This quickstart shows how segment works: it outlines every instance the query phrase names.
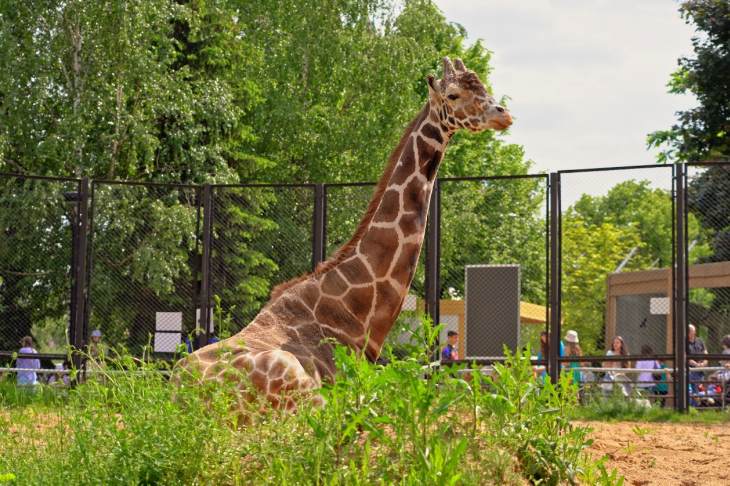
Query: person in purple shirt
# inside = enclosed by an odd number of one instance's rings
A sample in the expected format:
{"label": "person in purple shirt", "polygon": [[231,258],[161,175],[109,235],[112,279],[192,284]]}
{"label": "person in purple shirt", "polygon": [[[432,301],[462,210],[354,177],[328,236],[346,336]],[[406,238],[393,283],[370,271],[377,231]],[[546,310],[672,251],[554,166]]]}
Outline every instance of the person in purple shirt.
{"label": "person in purple shirt", "polygon": [[448,331],[447,335],[447,339],[448,343],[443,349],[441,353],[441,359],[444,361],[450,361],[459,359],[458,353],[456,347],[458,343],[458,333],[455,331]]}
{"label": "person in purple shirt", "polygon": [[[36,358],[22,358],[18,357],[16,361],[16,368],[26,369],[28,371],[17,371],[17,385],[35,385],[38,383],[37,378],[37,373],[31,370],[40,369],[40,360]],[[37,354],[37,352],[33,347],[33,341],[30,336],[26,336],[21,339],[21,347],[18,353]]]}

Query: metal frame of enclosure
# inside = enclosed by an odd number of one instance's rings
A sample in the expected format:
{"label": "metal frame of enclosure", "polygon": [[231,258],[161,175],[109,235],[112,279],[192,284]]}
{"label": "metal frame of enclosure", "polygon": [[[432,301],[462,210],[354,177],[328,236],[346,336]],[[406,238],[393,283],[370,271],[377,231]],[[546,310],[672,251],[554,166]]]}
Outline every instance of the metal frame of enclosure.
{"label": "metal frame of enclosure", "polygon": [[[196,261],[192,262],[184,294],[190,298],[189,307],[193,316],[198,308],[200,327],[204,332],[198,336],[198,345],[203,345],[209,338],[215,286],[223,282],[216,260],[223,253],[217,239],[223,229],[225,204],[246,204],[246,191],[300,191],[297,199],[308,207],[300,216],[301,232],[312,236],[304,249],[311,257],[301,270],[308,271],[315,268],[328,255],[328,238],[333,234],[327,218],[337,205],[332,202],[337,191],[359,191],[363,194],[369,193],[374,183],[326,184],[217,184],[195,185],[97,180],[0,174],[0,181],[61,182],[75,186],[74,192],[67,191],[61,196],[73,207],[68,216],[70,255],[68,266],[70,289],[68,297],[68,338],[73,348],[83,349],[87,342],[90,318],[98,302],[93,290],[100,263],[95,256],[100,244],[95,237],[95,225],[102,225],[101,204],[102,193],[126,187],[149,195],[153,187],[165,193],[165,197],[185,197],[189,215],[195,215],[187,244],[194,245]],[[563,259],[563,194],[572,177],[594,177],[616,172],[649,171],[666,174],[671,184],[672,214],[671,264],[664,268],[671,308],[666,318],[666,338],[671,347],[649,357],[673,362],[674,371],[672,402],[678,410],[687,410],[691,398],[688,391],[688,360],[701,358],[722,359],[722,354],[699,355],[688,354],[687,339],[690,264],[689,259],[687,190],[689,168],[725,165],[730,167],[730,163],[707,164],[645,165],[562,171],[545,174],[490,177],[439,178],[432,193],[422,259],[425,269],[422,289],[426,312],[438,323],[440,319],[440,303],[445,289],[440,269],[445,191],[457,184],[485,185],[530,179],[544,185],[544,268],[545,320],[551,349],[556,351],[561,345],[564,292],[562,284],[567,267]],[[553,381],[558,378],[562,365],[575,359],[551,351],[544,362]],[[627,356],[611,356],[610,361],[638,361],[648,356],[634,353]],[[610,359],[602,356],[582,356],[581,361],[601,363]],[[18,355],[10,349],[0,350],[0,359]],[[48,354],[40,357],[59,359],[68,357],[62,354]],[[482,365],[500,361],[498,357],[478,361]],[[0,265],[0,285],[6,268]]]}

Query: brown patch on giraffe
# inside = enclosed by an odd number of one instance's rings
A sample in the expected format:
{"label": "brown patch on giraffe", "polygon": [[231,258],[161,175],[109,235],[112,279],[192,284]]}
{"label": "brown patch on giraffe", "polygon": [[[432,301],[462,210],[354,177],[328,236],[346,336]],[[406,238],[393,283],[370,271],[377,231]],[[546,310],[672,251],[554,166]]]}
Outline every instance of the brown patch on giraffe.
{"label": "brown patch on giraffe", "polygon": [[351,289],[342,299],[349,311],[357,318],[362,321],[366,319],[370,311],[373,302],[374,290],[372,286],[367,287]]}
{"label": "brown patch on giraffe", "polygon": [[405,188],[403,192],[403,207],[406,212],[420,212],[424,210],[426,203],[426,194],[425,185],[422,180],[413,179]]}
{"label": "brown patch on giraffe", "polygon": [[391,274],[391,277],[405,285],[409,284],[415,271],[416,266],[420,250],[420,245],[416,244],[406,244],[403,247],[397,261]]}
{"label": "brown patch on giraffe", "polygon": [[297,287],[297,292],[300,296],[303,302],[312,310],[316,304],[318,297],[319,299],[320,292],[316,283],[312,282],[308,282],[298,288]]}
{"label": "brown patch on giraffe", "polygon": [[460,109],[458,110],[456,110],[454,114],[457,119],[465,119],[467,116],[464,110]]}
{"label": "brown patch on giraffe", "polygon": [[425,163],[431,160],[433,154],[436,149],[427,143],[423,137],[419,136],[416,143],[417,147],[420,166],[423,167]]}
{"label": "brown patch on giraffe", "polygon": [[[373,228],[368,230],[363,237],[360,243],[359,251],[367,258],[375,274],[376,278],[385,276],[390,266],[391,260],[395,251],[398,246],[398,234],[394,229],[386,228]],[[409,184],[409,187],[413,184]]]}
{"label": "brown patch on giraffe", "polygon": [[399,221],[399,225],[404,235],[407,236],[419,233],[423,230],[425,224],[425,220],[423,212],[409,212],[401,215]]}
{"label": "brown patch on giraffe", "polygon": [[324,293],[335,296],[339,296],[345,292],[349,286],[345,280],[339,275],[336,269],[332,269],[325,274],[321,284],[321,289]]}
{"label": "brown patch on giraffe", "polygon": [[401,185],[416,171],[412,139],[410,137],[404,148],[400,158],[400,163],[396,167],[390,181],[390,184]]}
{"label": "brown patch on giraffe", "polygon": [[274,394],[278,394],[281,390],[284,384],[284,380],[281,378],[277,378],[272,380],[269,382],[269,393]]}
{"label": "brown patch on giraffe", "polygon": [[373,278],[368,269],[360,259],[358,257],[345,261],[336,267],[349,283],[355,285],[369,283],[373,280]]}
{"label": "brown patch on giraffe", "polygon": [[422,167],[423,173],[428,180],[433,181],[442,158],[442,154],[440,151],[436,150],[433,154],[432,158]]}
{"label": "brown patch on giraffe", "polygon": [[384,340],[394,322],[394,318],[400,307],[402,300],[399,294],[389,282],[385,281],[377,282],[376,295],[376,310],[368,328],[369,336],[369,340],[380,345]]}
{"label": "brown patch on giraffe", "polygon": [[274,359],[270,365],[268,369],[267,375],[272,379],[274,378],[283,377],[287,369],[287,364],[279,359]]}
{"label": "brown patch on giraffe", "polygon": [[421,130],[421,134],[436,141],[440,144],[443,143],[443,138],[441,132],[438,128],[431,124],[425,124]]}
{"label": "brown patch on giraffe", "polygon": [[382,201],[380,206],[374,217],[374,222],[392,222],[397,218],[400,208],[400,195],[398,191],[393,190],[389,190],[384,193]]}
{"label": "brown patch on giraffe", "polygon": [[285,295],[277,301],[277,303],[270,309],[277,314],[279,319],[283,319],[291,323],[297,323],[308,322],[314,320],[314,317],[309,307],[301,300],[295,296]]}
{"label": "brown patch on giraffe", "polygon": [[322,297],[316,309],[315,313],[318,320],[322,323],[330,327],[341,331],[351,337],[355,338],[361,335],[363,330],[363,325],[352,313],[345,308],[342,302],[328,297]]}
{"label": "brown patch on giraffe", "polygon": [[255,387],[262,391],[267,391],[267,384],[268,380],[265,374],[259,370],[255,369],[249,376],[252,383]]}

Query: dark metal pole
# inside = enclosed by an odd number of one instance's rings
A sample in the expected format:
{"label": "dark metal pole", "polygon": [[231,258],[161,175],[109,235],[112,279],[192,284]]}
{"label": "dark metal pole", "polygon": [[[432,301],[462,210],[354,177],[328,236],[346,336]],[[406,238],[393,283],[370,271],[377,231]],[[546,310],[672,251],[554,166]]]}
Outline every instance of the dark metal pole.
{"label": "dark metal pole", "polygon": [[549,335],[549,351],[548,356],[543,358],[548,360],[548,368],[551,382],[556,383],[559,378],[559,362],[560,336],[561,328],[560,324],[561,310],[561,241],[560,182],[560,173],[550,173],[550,293],[549,300],[550,304]]}
{"label": "dark metal pole", "polygon": [[686,215],[686,165],[678,163],[675,167],[676,175],[675,179],[676,189],[676,211],[675,215],[677,244],[676,245],[676,265],[674,287],[674,322],[675,376],[675,406],[678,411],[686,411],[688,406],[688,383],[686,355],[687,347],[687,254],[687,239],[685,219]]}
{"label": "dark metal pole", "polygon": [[199,348],[207,345],[209,339],[210,329],[210,296],[211,282],[210,273],[212,249],[212,224],[213,214],[212,189],[210,185],[206,184],[203,188],[203,252],[201,266],[201,283],[199,303],[200,303],[200,326],[203,332],[196,335],[197,347]]}
{"label": "dark metal pole", "polygon": [[426,306],[426,311],[433,321],[433,325],[438,325],[440,321],[440,293],[441,288],[439,263],[440,261],[440,226],[441,222],[440,213],[440,180],[436,179],[435,184],[431,195],[429,213],[426,232],[425,290]]}
{"label": "dark metal pole", "polygon": [[312,254],[312,269],[314,270],[318,264],[324,260],[325,256],[325,228],[326,224],[325,220],[326,208],[326,193],[324,184],[316,184],[314,188],[314,202],[313,225]]}
{"label": "dark metal pole", "polygon": [[[77,202],[76,218],[74,222],[75,233],[74,244],[74,268],[73,272],[74,284],[74,311],[72,317],[72,330],[71,343],[75,350],[81,350],[86,341],[85,316],[86,290],[87,250],[88,226],[88,210],[89,180],[85,177],[79,182],[79,192]],[[81,357],[79,353],[74,353],[73,359],[76,369],[81,369]]]}

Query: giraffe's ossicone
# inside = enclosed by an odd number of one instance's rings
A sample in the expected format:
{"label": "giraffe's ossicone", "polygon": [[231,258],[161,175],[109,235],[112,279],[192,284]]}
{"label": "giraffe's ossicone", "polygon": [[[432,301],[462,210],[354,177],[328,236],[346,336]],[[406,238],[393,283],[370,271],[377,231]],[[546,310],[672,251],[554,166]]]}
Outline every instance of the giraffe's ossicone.
{"label": "giraffe's ossicone", "polygon": [[231,376],[241,377],[240,392],[244,397],[253,392],[263,394],[276,406],[295,409],[297,395],[320,387],[323,380],[332,380],[335,371],[332,342],[336,341],[362,352],[373,361],[378,357],[385,339],[399,313],[413,277],[423,241],[431,191],[447,144],[456,131],[463,128],[476,132],[488,129],[504,130],[512,123],[511,114],[494,100],[476,74],[468,70],[458,58],[454,64],[444,58],[442,80],[428,76],[428,101],[408,127],[390,157],[363,218],[351,239],[311,273],[282,284],[273,290],[269,301],[249,325],[236,335],[192,353],[178,365],[184,370],[195,370],[201,380],[225,380]]}

